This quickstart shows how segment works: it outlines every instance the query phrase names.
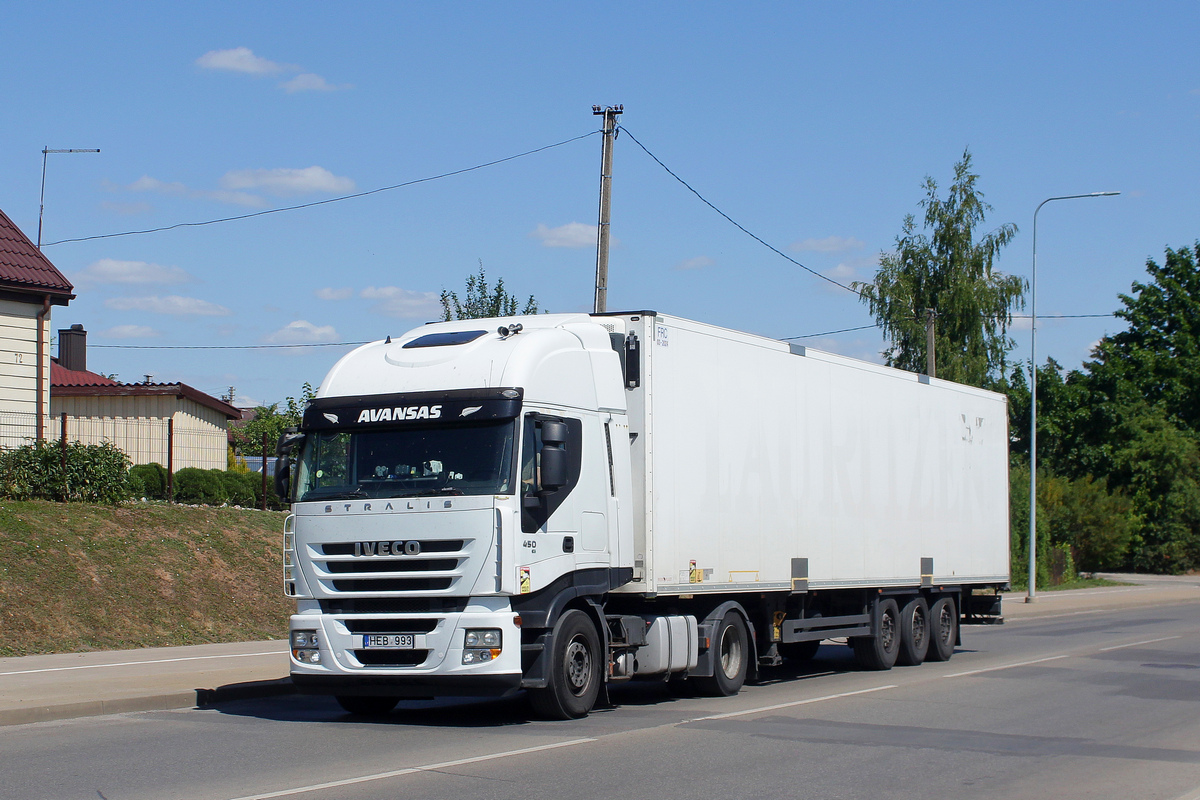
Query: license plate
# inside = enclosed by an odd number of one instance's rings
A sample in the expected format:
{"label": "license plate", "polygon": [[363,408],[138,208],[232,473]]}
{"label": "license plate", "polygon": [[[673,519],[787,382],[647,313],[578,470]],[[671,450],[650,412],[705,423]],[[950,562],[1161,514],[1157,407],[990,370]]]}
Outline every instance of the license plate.
{"label": "license plate", "polygon": [[363,639],[363,648],[400,649],[415,649],[414,634],[364,634]]}

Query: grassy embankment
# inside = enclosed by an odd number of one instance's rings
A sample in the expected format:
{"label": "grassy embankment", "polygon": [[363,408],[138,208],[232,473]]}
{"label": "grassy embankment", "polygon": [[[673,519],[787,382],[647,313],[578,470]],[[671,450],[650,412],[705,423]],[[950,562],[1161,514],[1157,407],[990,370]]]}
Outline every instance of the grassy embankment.
{"label": "grassy embankment", "polygon": [[281,552],[283,512],[136,503],[118,507],[0,500],[0,656],[284,638],[293,604],[283,597]]}

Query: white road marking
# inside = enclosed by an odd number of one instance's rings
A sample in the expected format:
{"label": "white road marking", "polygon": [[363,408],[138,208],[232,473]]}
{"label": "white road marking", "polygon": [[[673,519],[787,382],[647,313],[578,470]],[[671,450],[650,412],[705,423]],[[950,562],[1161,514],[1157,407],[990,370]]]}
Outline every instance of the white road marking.
{"label": "white road marking", "polygon": [[99,664],[69,666],[4,672],[0,672],[0,677],[7,676],[65,671],[127,666],[134,666],[216,659],[222,659],[267,656],[287,656],[288,650],[279,650],[266,652],[187,657]]}
{"label": "white road marking", "polygon": [[942,676],[944,678],[951,678],[975,675],[982,673],[1035,664],[1072,657],[1068,654],[1063,654],[1044,658],[992,667],[950,674]]}
{"label": "white road marking", "polygon": [[1183,637],[1177,635],[1175,636],[1170,636],[1120,645],[1101,648],[1098,652],[1106,652],[1114,650],[1153,643],[1182,638]]}
{"label": "white road marking", "polygon": [[549,744],[438,763],[412,767],[323,783],[234,798],[233,800],[263,800],[340,787],[422,772],[434,771],[459,766],[577,745],[596,741],[596,738],[583,738]]}
{"label": "white road marking", "polygon": [[847,697],[871,693],[883,690],[897,688],[897,685],[884,685],[866,689],[836,694],[796,701],[753,708],[751,709],[708,716],[687,720],[687,722],[694,722],[723,719],[733,717],[798,706]]}

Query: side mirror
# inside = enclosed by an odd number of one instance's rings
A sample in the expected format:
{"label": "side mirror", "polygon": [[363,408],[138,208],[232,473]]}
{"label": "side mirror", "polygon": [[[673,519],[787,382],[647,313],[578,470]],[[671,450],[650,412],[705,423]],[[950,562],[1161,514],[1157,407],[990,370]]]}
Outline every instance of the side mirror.
{"label": "side mirror", "polygon": [[295,428],[288,428],[282,433],[277,441],[276,452],[277,458],[283,457],[287,455],[304,441],[305,435],[301,433]]}
{"label": "side mirror", "polygon": [[289,459],[282,458],[277,461],[274,477],[274,486],[276,494],[286,503],[290,503],[292,499],[290,496],[290,475],[291,465]]}
{"label": "side mirror", "polygon": [[561,444],[552,444],[544,442],[541,454],[541,488],[545,491],[556,491],[567,484],[567,454]]}

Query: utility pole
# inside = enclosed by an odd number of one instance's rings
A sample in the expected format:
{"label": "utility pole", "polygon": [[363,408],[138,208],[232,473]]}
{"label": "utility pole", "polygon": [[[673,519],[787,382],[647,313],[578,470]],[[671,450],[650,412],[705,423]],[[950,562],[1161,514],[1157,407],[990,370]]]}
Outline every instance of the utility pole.
{"label": "utility pole", "polygon": [[603,115],[603,133],[598,232],[596,280],[594,302],[594,313],[606,312],[607,296],[610,216],[613,147],[617,132],[617,116],[623,113],[623,105],[610,106],[604,107],[593,105],[593,115]]}
{"label": "utility pole", "polygon": [[45,148],[42,150],[43,158],[43,167],[41,185],[41,192],[39,208],[39,215],[37,241],[37,247],[40,251],[41,244],[42,226],[42,221],[44,210],[45,179],[46,177],[46,165],[48,154],[71,153],[100,153],[100,149],[53,149]]}
{"label": "utility pole", "polygon": [[924,309],[926,316],[927,360],[926,375],[932,378],[936,376],[935,339],[935,322],[937,315],[936,309],[930,308]]}

